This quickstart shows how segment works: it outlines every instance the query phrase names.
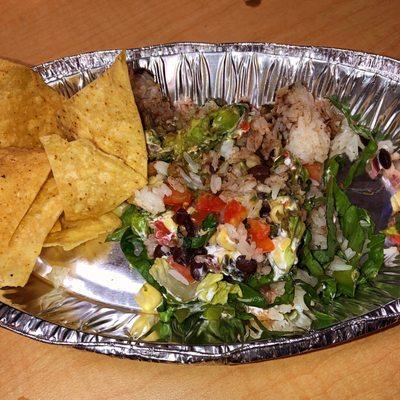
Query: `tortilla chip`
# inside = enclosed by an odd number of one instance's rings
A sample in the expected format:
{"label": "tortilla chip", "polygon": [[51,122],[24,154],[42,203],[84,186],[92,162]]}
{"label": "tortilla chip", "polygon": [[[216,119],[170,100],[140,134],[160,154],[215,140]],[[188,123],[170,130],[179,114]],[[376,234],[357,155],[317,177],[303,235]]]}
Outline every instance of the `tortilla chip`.
{"label": "tortilla chip", "polygon": [[62,207],[54,178],[50,178],[43,186],[26,214],[22,220],[10,241],[8,247],[4,251],[0,252],[0,287],[9,286],[24,286],[28,280],[43,246],[43,243],[50,230],[62,212]]}
{"label": "tortilla chip", "polygon": [[104,234],[95,239],[88,241],[69,251],[65,251],[61,246],[58,246],[43,248],[40,257],[45,263],[57,269],[68,269],[73,271],[76,265],[80,263],[83,259],[88,265],[95,264],[104,264],[109,258],[112,247],[116,244],[113,242],[105,242],[107,234]]}
{"label": "tortilla chip", "polygon": [[83,220],[64,223],[63,228],[60,232],[50,233],[46,239],[43,247],[61,246],[66,252],[90,240],[95,239],[102,235],[113,231],[121,225],[121,221],[115,214],[111,212],[96,218],[91,218]]}
{"label": "tortilla chip", "polygon": [[146,179],[129,167],[121,160],[105,153],[95,147],[89,140],[83,139],[68,142],[57,135],[53,135],[40,138],[49,159],[62,201],[66,220],[71,221],[100,216],[112,210],[133,194],[135,190],[143,187],[146,183]]}
{"label": "tortilla chip", "polygon": [[62,230],[62,226],[60,220],[57,220],[50,231],[50,233],[58,232]]}
{"label": "tortilla chip", "polygon": [[122,159],[128,165],[147,179],[147,154],[146,143],[140,116],[134,99],[124,52],[122,52],[116,59],[113,65],[103,74],[65,102],[59,113],[60,125],[70,134],[77,139],[82,138],[91,140],[100,149],[106,153]]}
{"label": "tortilla chip", "polygon": [[58,132],[56,111],[61,108],[64,98],[63,96],[44,83],[43,79],[39,74],[34,72],[28,67],[5,60],[0,60],[0,148],[11,147],[41,147],[39,136],[52,134]]}
{"label": "tortilla chip", "polygon": [[40,149],[33,150],[14,148],[0,149],[0,250],[4,249],[8,244],[18,225],[28,210],[47,178],[50,172],[50,165],[44,150]]}

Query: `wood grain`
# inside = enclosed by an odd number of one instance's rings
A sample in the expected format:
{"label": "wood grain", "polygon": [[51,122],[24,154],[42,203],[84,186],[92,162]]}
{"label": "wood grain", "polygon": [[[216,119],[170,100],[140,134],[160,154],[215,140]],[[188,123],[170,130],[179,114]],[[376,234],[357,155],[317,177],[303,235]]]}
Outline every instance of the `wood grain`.
{"label": "wood grain", "polygon": [[2,399],[18,399],[22,397],[29,400],[114,399],[122,400],[139,399],[160,399],[164,400],[197,399],[318,399],[327,400],[331,399],[396,400],[400,392],[400,325],[384,332],[347,344],[329,349],[290,358],[242,366],[219,366],[215,365],[195,366],[156,364],[113,358],[68,348],[43,344],[6,331],[1,331],[0,348],[2,357],[0,381]]}
{"label": "wood grain", "polygon": [[330,0],[289,0],[263,0],[258,8],[246,6],[244,0],[129,0],[123,1],[101,0],[92,1],[68,0],[1,0],[0,5],[0,56],[35,64],[63,56],[90,50],[139,46],[176,41],[201,41],[220,42],[243,41],[262,41],[343,47],[400,57],[400,20],[399,16],[400,2],[396,0]]}
{"label": "wood grain", "polygon": [[[59,57],[90,50],[130,47],[177,41],[229,42],[234,41],[263,41],[351,48],[400,58],[400,0],[329,0],[301,1],[263,0],[258,7],[249,7],[241,0],[129,0],[124,1],[40,0],[1,0],[0,5],[0,57],[18,60],[30,64],[36,64]],[[384,332],[345,345],[292,358],[244,366],[181,366],[143,363],[117,359],[61,347],[42,344],[4,330],[0,330],[0,398],[6,400],[121,399],[331,399],[400,399],[400,325]]]}

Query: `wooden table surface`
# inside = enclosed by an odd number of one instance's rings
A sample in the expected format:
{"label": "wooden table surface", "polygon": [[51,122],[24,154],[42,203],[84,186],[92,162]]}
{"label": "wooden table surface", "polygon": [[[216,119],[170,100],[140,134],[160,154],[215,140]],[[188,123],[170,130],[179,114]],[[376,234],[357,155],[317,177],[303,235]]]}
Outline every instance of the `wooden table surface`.
{"label": "wooden table surface", "polygon": [[[176,41],[228,42],[233,41],[265,41],[296,44],[321,45],[356,49],[400,58],[400,0],[368,0],[262,1],[258,7],[246,6],[243,0],[128,0],[124,1],[100,0],[93,1],[73,0],[1,0],[0,5],[0,57],[19,60],[25,63],[35,64],[63,56],[91,50],[139,46]],[[291,358],[244,366],[183,366],[143,363],[113,358],[71,349],[42,344],[4,330],[0,330],[0,398],[5,400],[100,399],[282,399],[400,399],[400,325],[384,332],[337,347]]]}

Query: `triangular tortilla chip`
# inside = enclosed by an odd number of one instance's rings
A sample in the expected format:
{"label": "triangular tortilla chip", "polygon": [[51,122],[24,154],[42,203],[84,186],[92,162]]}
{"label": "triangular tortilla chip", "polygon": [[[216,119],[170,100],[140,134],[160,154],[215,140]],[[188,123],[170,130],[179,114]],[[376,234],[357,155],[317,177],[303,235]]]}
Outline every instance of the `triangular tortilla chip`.
{"label": "triangular tortilla chip", "polygon": [[68,142],[57,135],[53,135],[40,138],[49,159],[62,201],[66,220],[72,221],[102,215],[112,210],[133,194],[136,189],[143,187],[146,183],[146,179],[129,167],[121,160],[105,153],[95,147],[89,140],[83,139]]}
{"label": "triangular tortilla chip", "polygon": [[44,83],[43,79],[39,74],[34,72],[28,67],[5,60],[0,60],[0,148],[10,147],[10,146],[27,148],[36,147],[41,147],[39,136],[58,133],[57,119],[56,114],[57,110],[61,108],[64,97]]}
{"label": "triangular tortilla chip", "polygon": [[62,211],[62,207],[54,178],[50,178],[43,186],[26,214],[22,220],[10,241],[8,247],[0,253],[0,287],[9,286],[24,286],[27,282],[42,248],[45,238]]}
{"label": "triangular tortilla chip", "polygon": [[55,223],[50,231],[50,233],[58,232],[62,230],[62,226],[60,220],[58,219]]}
{"label": "triangular tortilla chip", "polygon": [[100,149],[106,153],[122,159],[128,165],[147,179],[147,156],[146,143],[140,116],[134,99],[124,52],[122,52],[116,59],[113,65],[99,77],[65,102],[63,108],[59,111],[60,125],[75,138],[83,138],[91,140]]}
{"label": "triangular tortilla chip", "polygon": [[104,234],[111,232],[121,225],[121,221],[115,214],[111,212],[96,218],[91,218],[83,220],[70,222],[65,222],[61,231],[49,234],[45,241],[43,247],[61,246],[66,252],[88,241],[96,238]]}
{"label": "triangular tortilla chip", "polygon": [[31,150],[16,148],[8,148],[6,149],[0,149],[0,251],[6,247],[18,225],[28,210],[48,176],[50,171],[50,165],[44,150],[40,149]]}

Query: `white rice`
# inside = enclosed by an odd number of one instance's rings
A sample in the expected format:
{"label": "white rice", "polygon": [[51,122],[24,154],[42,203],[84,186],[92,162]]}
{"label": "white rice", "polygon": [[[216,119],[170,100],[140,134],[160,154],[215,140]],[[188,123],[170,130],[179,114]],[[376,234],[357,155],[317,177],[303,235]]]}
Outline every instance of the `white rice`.
{"label": "white rice", "polygon": [[213,174],[211,177],[210,182],[210,186],[211,192],[215,194],[219,191],[221,190],[222,182],[222,178],[217,175]]}
{"label": "white rice", "polygon": [[329,151],[330,141],[329,134],[325,131],[323,121],[308,120],[304,117],[299,117],[297,126],[290,131],[288,143],[286,147],[290,152],[300,159],[305,164],[317,162],[323,163],[327,159]]}
{"label": "white rice", "polygon": [[153,214],[157,214],[165,211],[165,206],[163,200],[164,196],[169,196],[172,192],[170,188],[165,184],[160,184],[162,185],[151,187],[147,186],[135,192],[134,202],[136,205]]}
{"label": "white rice", "polygon": [[252,154],[245,160],[247,168],[251,168],[253,167],[261,164],[261,160],[260,159],[256,154]]}
{"label": "white rice", "polygon": [[268,123],[263,116],[253,116],[251,124],[251,131],[247,134],[247,138],[246,145],[247,149],[255,153],[260,147],[263,141],[264,135],[270,135],[270,128]]}
{"label": "white rice", "polygon": [[271,188],[271,197],[274,201],[277,198],[280,190],[285,187],[286,183],[286,176],[272,175],[265,180],[265,184]]}
{"label": "white rice", "polygon": [[154,164],[154,166],[158,174],[165,176],[169,175],[168,174],[168,168],[169,164],[163,161],[156,161]]}
{"label": "white rice", "polygon": [[250,218],[257,218],[259,217],[259,213],[262,206],[262,200],[257,198],[256,195],[255,191],[253,191],[246,194],[235,198],[245,207],[247,211],[247,217]]}
{"label": "white rice", "polygon": [[271,193],[272,190],[270,186],[267,186],[269,185],[259,183],[258,185],[257,183],[257,189],[256,187],[257,191],[258,191],[262,193]]}
{"label": "white rice", "polygon": [[174,178],[176,177],[169,176],[167,179],[168,184],[175,190],[181,193],[182,193],[185,191],[185,187],[184,186],[181,182],[179,178]]}
{"label": "white rice", "polygon": [[285,163],[283,164],[282,164],[275,168],[274,172],[279,175],[280,175],[288,171],[288,167]]}
{"label": "white rice", "polygon": [[196,190],[203,189],[204,187],[200,177],[192,172],[188,173],[190,174],[188,176],[180,167],[180,174],[187,186],[192,189]]}
{"label": "white rice", "polygon": [[311,248],[314,249],[322,249],[322,250],[327,248],[327,237],[326,214],[326,206],[322,205],[318,207],[313,209],[310,214],[310,224],[312,237],[311,242]]}
{"label": "white rice", "polygon": [[220,151],[221,156],[226,159],[229,159],[237,148],[234,145],[234,144],[233,140],[229,139],[227,140],[226,140],[221,144]]}
{"label": "white rice", "polygon": [[193,172],[189,172],[189,175],[192,180],[194,186],[200,189],[203,189],[204,187],[203,183],[200,176],[196,174]]}
{"label": "white rice", "polygon": [[210,150],[211,160],[211,165],[215,172],[218,168],[219,162],[219,155],[216,151],[212,150],[211,152]]}
{"label": "white rice", "polygon": [[277,97],[277,103],[275,107],[280,118],[282,123],[288,128],[288,141],[286,147],[289,151],[301,160],[304,164],[318,162],[322,163],[327,159],[330,145],[330,136],[323,119],[316,106],[315,101],[311,93],[307,91],[305,87],[301,85],[294,85],[292,88],[280,90]]}
{"label": "white rice", "polygon": [[198,173],[199,169],[199,165],[191,158],[189,154],[185,152],[183,155],[183,156],[187,163],[190,170],[191,171],[194,173]]}
{"label": "white rice", "polygon": [[354,161],[358,156],[359,148],[363,148],[364,146],[361,141],[359,135],[352,131],[348,124],[347,120],[345,118],[342,123],[342,127],[340,132],[333,139],[331,144],[330,157],[334,157],[336,155],[346,154],[350,161]]}

